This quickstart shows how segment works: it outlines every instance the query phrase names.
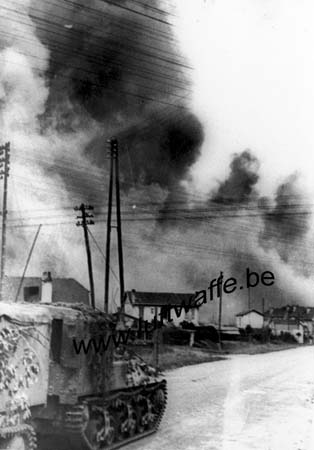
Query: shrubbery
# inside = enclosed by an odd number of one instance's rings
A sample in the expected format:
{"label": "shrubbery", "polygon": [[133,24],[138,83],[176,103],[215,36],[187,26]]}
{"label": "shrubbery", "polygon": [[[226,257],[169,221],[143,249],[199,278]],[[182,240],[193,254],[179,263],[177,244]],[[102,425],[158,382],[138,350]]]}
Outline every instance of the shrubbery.
{"label": "shrubbery", "polygon": [[195,341],[205,340],[209,340],[215,343],[219,342],[219,337],[218,332],[216,328],[212,326],[202,326],[197,328],[195,335]]}
{"label": "shrubbery", "polygon": [[181,345],[185,345],[189,344],[190,338],[190,333],[187,331],[183,329],[170,327],[166,327],[162,329],[163,343],[166,344]]}

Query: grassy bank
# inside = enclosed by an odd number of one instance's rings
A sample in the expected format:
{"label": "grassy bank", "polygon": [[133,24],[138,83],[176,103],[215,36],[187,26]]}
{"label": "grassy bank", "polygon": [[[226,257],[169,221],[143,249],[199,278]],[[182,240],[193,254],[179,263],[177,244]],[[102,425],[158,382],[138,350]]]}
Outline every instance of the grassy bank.
{"label": "grassy bank", "polygon": [[[224,341],[220,351],[217,344],[211,343],[208,348],[202,348],[173,345],[161,345],[159,348],[158,361],[158,365],[161,370],[167,370],[200,363],[211,362],[228,358],[228,354],[257,354],[283,350],[298,347],[298,344],[294,344],[281,342],[260,343],[256,343],[241,341]],[[149,345],[145,346],[134,346],[130,347],[150,365],[155,365],[155,356],[152,346]]]}
{"label": "grassy bank", "polygon": [[295,343],[295,344],[278,341],[271,342],[267,343],[259,343],[240,341],[224,341],[222,347],[222,353],[227,355],[228,354],[257,354],[283,350],[293,348],[299,347],[299,344]]}
{"label": "grassy bank", "polygon": [[[158,365],[161,370],[167,370],[190,365],[197,364],[225,359],[226,358],[222,355],[215,354],[206,349],[192,347],[171,345],[163,345],[159,347]],[[137,346],[132,348],[135,352],[145,360],[149,364],[155,365],[153,350],[152,346]]]}

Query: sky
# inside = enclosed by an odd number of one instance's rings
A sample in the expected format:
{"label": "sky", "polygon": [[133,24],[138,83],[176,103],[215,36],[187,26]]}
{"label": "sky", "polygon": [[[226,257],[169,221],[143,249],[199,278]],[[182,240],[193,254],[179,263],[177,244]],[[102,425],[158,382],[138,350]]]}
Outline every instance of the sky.
{"label": "sky", "polygon": [[235,0],[190,0],[177,2],[179,16],[177,29],[180,41],[194,68],[192,76],[194,89],[193,106],[207,128],[201,157],[193,169],[194,180],[197,187],[206,190],[215,186],[217,180],[226,175],[231,154],[249,147],[261,162],[258,187],[263,194],[272,196],[278,183],[295,171],[301,174],[305,188],[310,192],[314,193],[313,160],[314,135],[313,130],[314,106],[314,54],[313,50],[314,34],[313,22],[314,16],[314,3],[310,0]]}

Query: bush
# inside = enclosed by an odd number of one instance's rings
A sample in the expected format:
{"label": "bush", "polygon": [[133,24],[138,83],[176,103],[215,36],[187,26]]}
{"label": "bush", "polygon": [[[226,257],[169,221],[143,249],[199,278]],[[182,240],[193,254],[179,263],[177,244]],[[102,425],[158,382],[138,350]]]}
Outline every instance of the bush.
{"label": "bush", "polygon": [[216,328],[212,326],[201,326],[196,328],[195,339],[195,341],[205,340],[209,340],[215,343],[219,342],[219,337],[218,332]]}
{"label": "bush", "polygon": [[247,325],[245,329],[246,335],[249,336],[253,334],[253,328],[249,325]]}
{"label": "bush", "polygon": [[240,337],[243,338],[247,337],[246,336],[246,333],[244,329],[243,328],[239,328]]}
{"label": "bush", "polygon": [[182,328],[183,329],[190,329],[195,330],[196,328],[196,327],[192,322],[184,321],[180,323],[180,325]]}
{"label": "bush", "polygon": [[295,336],[288,332],[283,332],[282,330],[279,336],[273,336],[271,337],[275,340],[277,340],[277,339],[283,342],[291,343],[296,344],[294,343],[298,343],[298,341]]}
{"label": "bush", "polygon": [[190,338],[190,333],[184,329],[167,327],[162,329],[162,333],[163,341],[164,344],[181,345],[185,345],[189,344]]}

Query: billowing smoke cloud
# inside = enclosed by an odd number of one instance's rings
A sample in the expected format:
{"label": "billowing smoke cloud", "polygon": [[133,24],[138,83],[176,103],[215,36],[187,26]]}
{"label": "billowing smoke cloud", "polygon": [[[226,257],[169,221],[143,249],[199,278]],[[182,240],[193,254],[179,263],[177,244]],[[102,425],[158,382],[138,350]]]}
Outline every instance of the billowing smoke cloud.
{"label": "billowing smoke cloud", "polygon": [[[75,214],[71,208],[82,202],[95,204],[95,227],[91,229],[101,250],[105,247],[105,205],[107,201],[108,171],[106,140],[113,135],[118,136],[120,152],[126,289],[185,291],[205,289],[210,279],[218,276],[221,270],[228,276],[241,277],[248,265],[254,270],[273,270],[279,290],[272,292],[269,303],[290,299],[285,281],[293,275],[299,277],[290,290],[297,302],[306,271],[300,271],[303,259],[299,245],[307,236],[307,221],[284,213],[294,207],[290,202],[292,197],[299,203],[303,197],[303,191],[297,189],[296,179],[292,178],[278,188],[274,206],[271,199],[258,199],[259,163],[249,149],[234,155],[226,181],[221,179],[217,190],[208,194],[189,191],[189,172],[199,156],[203,140],[203,128],[197,117],[188,109],[190,88],[187,64],[177,47],[166,15],[160,16],[152,12],[159,2],[150,2],[147,8],[135,7],[133,2],[116,2],[118,7],[94,0],[43,2],[39,0],[16,0],[0,7],[1,26],[4,32],[0,39],[1,66],[0,71],[1,142],[10,140],[12,148],[9,206],[8,273],[21,274],[38,223],[43,224],[28,273],[38,276],[42,270],[52,270],[55,276],[73,276],[88,286],[87,271],[84,266],[85,254],[81,228],[75,227]],[[104,264],[102,255],[92,240],[93,259],[95,271],[97,303],[101,307]],[[234,320],[234,314],[245,307],[243,296],[238,295],[226,299],[224,321]],[[204,320],[215,318],[217,304],[210,305]],[[265,292],[257,291],[252,304],[257,307]],[[112,269],[117,267],[116,252],[113,248]],[[154,14],[161,20],[152,22],[145,16]],[[114,300],[116,294],[116,283],[111,293]]]}
{"label": "billowing smoke cloud", "polygon": [[277,188],[275,199],[275,207],[265,214],[265,228],[262,238],[265,240],[272,240],[280,243],[284,239],[294,245],[296,241],[303,237],[306,233],[308,231],[309,225],[308,221],[309,217],[308,215],[302,217],[302,211],[300,211],[300,205],[302,208],[302,201],[304,196],[297,184],[298,180],[298,176],[294,173],[283,183]]}
{"label": "billowing smoke cloud", "polygon": [[[161,19],[152,13],[159,3],[151,1],[148,8],[135,8],[136,14],[130,13],[135,4],[127,1],[113,5],[98,1],[58,3],[58,7],[33,0],[29,13],[36,27],[37,35],[50,51],[48,78],[50,87],[45,113],[42,117],[42,127],[50,127],[52,123],[56,130],[74,131],[81,127],[86,128],[86,122],[96,121],[102,129],[84,149],[86,159],[99,167],[107,167],[107,162],[104,156],[104,141],[111,135],[116,135],[120,143],[122,174],[125,182],[121,184],[126,189],[136,183],[149,185],[155,183],[172,191],[186,174],[190,166],[196,161],[203,137],[201,123],[185,106],[190,84],[187,74],[187,65],[176,46],[171,28],[167,23],[167,16]],[[69,190],[84,186],[88,196],[103,202],[103,192],[100,193],[95,183],[88,181],[85,176],[77,177],[74,183],[61,168],[60,173]],[[157,18],[158,22],[148,19],[147,15]]]}
{"label": "billowing smoke cloud", "polygon": [[221,183],[216,193],[211,200],[221,203],[241,203],[247,202],[250,200],[256,199],[257,194],[255,190],[255,186],[259,178],[257,172],[259,168],[259,163],[256,157],[255,158],[249,150],[245,150],[240,154],[235,154],[230,165],[230,175],[225,181]]}
{"label": "billowing smoke cloud", "polygon": [[[275,205],[271,208],[266,199],[261,199],[260,205],[264,212],[264,226],[260,236],[261,245],[266,249],[275,248],[282,260],[287,263],[290,263],[298,268],[295,260],[301,247],[301,253],[304,259],[303,241],[309,229],[310,223],[310,215],[308,210],[306,210],[304,202],[305,196],[300,186],[298,174],[293,174],[284,182],[278,186],[275,197]],[[306,265],[302,264],[302,271],[306,276],[307,272]]]}
{"label": "billowing smoke cloud", "polygon": [[[166,15],[160,17],[154,8],[158,2],[151,2],[147,9],[126,1],[112,5],[94,0],[50,3],[37,0],[17,1],[1,6],[3,36],[0,43],[2,64],[0,78],[2,141],[10,140],[12,149],[12,180],[9,193],[10,215],[10,237],[8,243],[8,258],[7,273],[21,273],[38,224],[43,224],[29,270],[36,276],[43,270],[53,270],[55,276],[73,276],[87,284],[87,271],[81,269],[85,258],[83,241],[80,229],[75,228],[75,215],[71,208],[82,202],[104,205],[107,201],[108,167],[105,141],[112,135],[117,136],[120,144],[121,184],[124,192],[122,200],[138,203],[145,197],[148,204],[154,200],[157,204],[156,214],[188,174],[189,167],[196,161],[203,137],[202,126],[198,120],[187,108],[190,87],[187,64],[178,49]],[[94,254],[96,282],[100,299],[103,286],[103,259]],[[104,229],[94,232],[100,245],[104,249]],[[105,222],[102,211],[94,211],[99,223]],[[141,231],[148,236],[154,234],[152,230]],[[136,236],[136,242],[142,241],[142,236]],[[148,188],[143,196],[143,186]],[[117,265],[113,256],[112,266]],[[128,250],[127,236],[125,254]],[[149,15],[159,20],[148,19]]]}

